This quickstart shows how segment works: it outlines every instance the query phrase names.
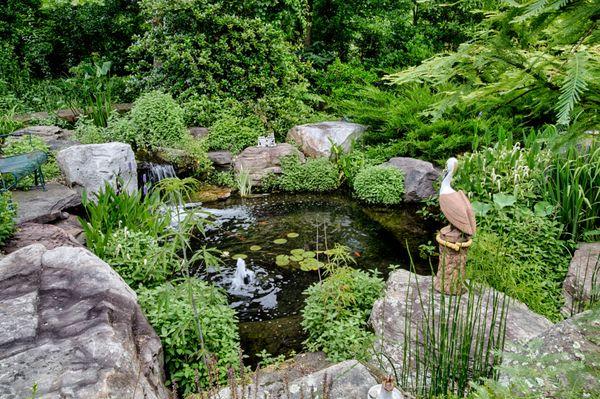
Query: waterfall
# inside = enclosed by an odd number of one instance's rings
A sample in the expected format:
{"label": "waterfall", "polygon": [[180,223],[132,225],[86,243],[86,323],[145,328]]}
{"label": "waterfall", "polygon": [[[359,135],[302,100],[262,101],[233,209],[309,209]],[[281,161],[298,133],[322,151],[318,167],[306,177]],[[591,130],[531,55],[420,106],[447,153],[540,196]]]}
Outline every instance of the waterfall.
{"label": "waterfall", "polygon": [[254,276],[254,272],[253,272],[246,268],[246,262],[242,259],[240,257],[237,261],[235,274],[234,275],[231,286],[232,290],[239,290],[248,284],[252,283]]}
{"label": "waterfall", "polygon": [[154,184],[161,180],[165,178],[171,178],[176,177],[176,173],[174,167],[170,164],[162,164],[148,163],[148,176],[150,184]]}

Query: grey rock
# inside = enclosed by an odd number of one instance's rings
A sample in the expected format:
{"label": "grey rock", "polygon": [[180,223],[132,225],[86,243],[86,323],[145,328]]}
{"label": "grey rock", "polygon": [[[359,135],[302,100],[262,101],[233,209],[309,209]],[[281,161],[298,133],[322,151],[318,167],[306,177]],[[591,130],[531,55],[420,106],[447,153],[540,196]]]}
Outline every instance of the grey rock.
{"label": "grey rock", "polygon": [[[399,371],[404,365],[403,353],[406,331],[410,331],[411,340],[415,339],[422,343],[424,321],[425,317],[431,314],[430,303],[434,304],[433,313],[439,318],[441,308],[440,304],[441,296],[437,291],[431,299],[431,286],[433,280],[431,276],[420,276],[405,270],[396,270],[389,276],[384,297],[376,301],[372,310],[370,322],[380,343],[376,344]],[[505,349],[513,350],[552,326],[551,322],[529,310],[525,305],[511,298],[509,304],[506,323],[506,334]],[[480,319],[486,322],[486,335],[490,333],[492,316],[492,307],[486,308],[487,299],[489,294],[493,294],[495,290],[491,289],[484,292],[475,292],[474,297],[476,302],[478,297],[482,298],[480,310]],[[467,294],[463,294],[460,305],[461,312],[466,312]],[[388,361],[383,361],[385,367],[390,367]],[[409,325],[405,326],[408,318]],[[504,296],[500,293],[499,298]]]}
{"label": "grey rock", "polygon": [[187,129],[191,136],[197,139],[202,139],[208,136],[209,132],[209,129],[204,127],[191,127]]}
{"label": "grey rock", "polygon": [[8,254],[33,244],[42,244],[48,249],[52,249],[63,246],[79,247],[83,246],[73,236],[61,228],[50,224],[25,223],[18,226],[17,230],[4,246],[3,251]]}
{"label": "grey rock", "polygon": [[130,145],[116,142],[111,143],[80,145],[70,147],[59,152],[56,158],[67,184],[81,192],[85,191],[90,195],[98,192],[104,188],[106,182],[110,183],[113,187],[117,187],[117,178],[121,178],[123,182],[123,188],[129,192],[137,191],[137,165]]}
{"label": "grey rock", "polygon": [[[260,380],[257,398],[262,399],[267,398],[271,399],[280,398],[290,399],[311,398],[311,392],[321,398],[325,377],[330,389],[330,398],[335,399],[362,399],[367,398],[368,390],[377,383],[375,379],[364,365],[354,360],[347,360],[293,379],[288,375],[288,393],[282,381]],[[242,388],[238,388],[238,396],[233,396],[229,388],[224,388],[213,398],[227,399],[240,396]]]}
{"label": "grey rock", "polygon": [[47,223],[60,218],[63,210],[81,205],[81,196],[74,190],[61,184],[53,182],[46,184],[46,192],[38,188],[26,191],[13,191],[13,199],[17,204],[17,213],[16,222],[19,224],[28,222]]}
{"label": "grey rock", "polygon": [[439,177],[440,173],[431,163],[417,159],[405,157],[396,157],[391,159],[382,165],[393,166],[403,171],[405,176],[405,189],[404,200],[407,202],[415,202],[427,199],[432,196],[436,195],[436,191],[434,187],[434,183]]}
{"label": "grey rock", "polygon": [[222,169],[227,169],[231,167],[233,156],[231,152],[227,151],[214,151],[206,153],[208,157],[214,165],[216,167]]}
{"label": "grey rock", "polygon": [[325,122],[295,126],[288,132],[286,141],[296,143],[305,155],[316,158],[321,157],[329,157],[331,153],[332,142],[337,145],[340,145],[346,152],[349,151],[353,141],[361,137],[366,130],[366,126],[358,124],[341,121]]}
{"label": "grey rock", "polygon": [[35,383],[38,389],[36,397],[45,399],[62,397],[94,399],[105,398],[167,399],[169,394],[163,384],[162,349],[159,339],[141,311],[135,294],[112,268],[84,248],[62,247],[50,250],[39,244],[33,244],[0,259],[0,374],[0,397],[10,399],[29,397]]}
{"label": "grey rock", "polygon": [[280,160],[283,156],[296,155],[300,158],[301,162],[305,161],[304,155],[300,151],[290,144],[285,143],[281,143],[271,147],[259,147],[255,146],[246,148],[234,159],[234,169],[237,173],[241,170],[249,172],[253,186],[260,186],[262,178],[272,173],[277,174],[281,174]]}
{"label": "grey rock", "polygon": [[30,134],[41,138],[49,147],[52,151],[58,151],[80,143],[73,139],[75,132],[71,130],[61,128],[57,126],[42,126],[29,126],[14,132],[13,134],[20,136]]}
{"label": "grey rock", "polygon": [[593,295],[600,296],[600,242],[594,243],[580,243],[570,263],[567,275],[563,283],[563,293],[565,300],[565,305],[562,309],[563,314],[568,316],[578,313],[583,310],[589,302]]}
{"label": "grey rock", "polygon": [[75,215],[70,214],[66,212],[62,212],[61,218],[51,223],[55,226],[60,228],[70,235],[74,237],[78,243],[85,245],[85,235],[83,229],[79,220]]}
{"label": "grey rock", "polygon": [[[500,376],[500,381],[504,384],[513,384],[526,386],[528,395],[551,398],[574,397],[577,392],[583,397],[594,397],[592,393],[600,393],[600,380],[598,376],[598,370],[600,366],[600,309],[596,308],[578,314],[549,328],[520,348],[514,353],[505,353],[503,359],[503,372]],[[515,373],[509,371],[515,368],[522,371]]]}

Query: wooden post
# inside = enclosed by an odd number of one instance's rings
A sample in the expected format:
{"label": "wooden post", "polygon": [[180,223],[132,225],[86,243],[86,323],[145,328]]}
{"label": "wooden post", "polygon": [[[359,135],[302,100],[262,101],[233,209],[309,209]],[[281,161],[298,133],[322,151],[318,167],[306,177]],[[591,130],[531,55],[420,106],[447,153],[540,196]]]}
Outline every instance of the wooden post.
{"label": "wooden post", "polygon": [[458,230],[449,225],[441,229],[438,237],[439,249],[439,259],[438,270],[434,282],[434,288],[439,292],[443,292],[450,295],[459,295],[465,292],[463,285],[465,278],[465,270],[468,248],[470,244],[470,240],[464,238],[462,233]]}

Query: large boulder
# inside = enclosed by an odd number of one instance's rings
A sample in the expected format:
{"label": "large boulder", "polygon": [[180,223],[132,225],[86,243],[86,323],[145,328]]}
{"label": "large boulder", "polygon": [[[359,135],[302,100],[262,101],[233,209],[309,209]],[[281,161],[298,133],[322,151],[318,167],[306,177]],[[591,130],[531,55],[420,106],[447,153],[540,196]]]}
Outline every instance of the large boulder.
{"label": "large boulder", "polygon": [[563,293],[565,300],[565,305],[562,309],[563,314],[567,316],[578,313],[585,309],[586,305],[593,296],[600,297],[600,242],[594,243],[580,243],[571,261],[568,272],[563,284]]}
{"label": "large boulder", "polygon": [[574,398],[595,398],[600,391],[600,381],[598,373],[600,369],[600,308],[595,308],[578,314],[551,327],[513,353],[504,353],[502,372],[500,376],[500,382],[504,385],[516,386],[522,395],[515,395],[515,397]]}
{"label": "large boulder", "polygon": [[233,157],[232,153],[229,151],[212,151],[207,153],[208,158],[213,164],[216,169],[221,170],[227,170],[231,168]]}
{"label": "large boulder", "polygon": [[42,244],[48,249],[52,249],[63,246],[79,247],[83,246],[73,236],[61,228],[51,224],[25,223],[18,226],[15,233],[6,243],[3,248],[3,251],[8,254],[33,244]]}
{"label": "large boulder", "polygon": [[[272,373],[261,371],[257,384],[258,388],[257,395],[253,397],[256,384],[246,387],[245,397],[299,399],[303,398],[324,397],[335,399],[366,399],[370,387],[378,383],[364,365],[354,360],[348,360],[317,370],[306,369],[303,373],[297,374],[298,367],[294,367],[294,370],[284,369],[284,372]],[[233,395],[230,388],[222,389],[213,399],[228,399],[242,397],[242,387],[237,387],[237,395]],[[322,394],[324,390],[330,393],[326,396]]]}
{"label": "large boulder", "polygon": [[260,186],[262,178],[270,174],[281,174],[280,159],[285,156],[294,155],[299,157],[302,163],[305,160],[304,155],[297,150],[294,146],[286,143],[281,143],[271,147],[261,147],[255,146],[249,147],[242,151],[234,160],[234,170],[237,172],[243,170],[248,172],[254,186]]}
{"label": "large boulder", "polygon": [[415,202],[423,200],[435,195],[436,191],[434,187],[434,183],[439,177],[440,173],[431,163],[417,159],[405,157],[396,157],[391,159],[382,165],[397,167],[405,174],[405,189],[404,200],[408,202]]}
{"label": "large boulder", "polygon": [[13,199],[17,204],[17,213],[16,222],[20,224],[28,222],[47,223],[61,218],[63,210],[75,207],[81,205],[81,197],[75,190],[58,183],[52,182],[46,184],[46,192],[36,189],[25,191],[13,191]]}
{"label": "large boulder", "polygon": [[132,193],[137,190],[137,166],[131,146],[123,143],[113,142],[102,144],[76,145],[60,151],[56,158],[67,183],[81,192],[85,190],[88,194],[97,193],[104,188],[106,182],[110,183],[113,187],[117,188],[117,179],[121,179],[123,184],[122,188]]}
{"label": "large boulder", "polygon": [[321,157],[330,157],[332,144],[341,145],[345,152],[349,151],[353,141],[361,137],[366,130],[366,126],[358,124],[341,121],[332,121],[301,125],[293,127],[287,134],[287,141],[297,144],[305,155],[316,158]]}
{"label": "large boulder", "polygon": [[110,266],[83,248],[61,247],[50,250],[39,244],[33,244],[0,259],[0,378],[0,397],[10,399],[31,397],[32,387],[37,386],[36,399],[65,398],[117,398],[150,399],[169,398],[164,383],[161,342],[140,309],[136,295]]}
{"label": "large boulder", "polygon": [[[435,318],[439,318],[441,313],[441,294],[434,292],[432,297],[431,285],[433,280],[431,276],[420,276],[405,270],[397,270],[389,276],[384,297],[376,301],[373,307],[370,322],[374,329],[379,342],[377,346],[383,353],[385,358],[399,370],[404,366],[404,343],[408,333],[411,341],[415,339],[422,345],[425,326],[430,325],[425,320],[432,321],[430,315],[434,314]],[[521,345],[550,327],[552,323],[545,318],[532,312],[523,304],[515,300],[511,299],[507,310],[505,347],[510,351]],[[484,292],[476,291],[473,295],[473,303],[477,303],[479,297],[482,305],[474,311],[479,311],[479,319],[486,323],[485,330],[486,337],[492,329],[491,324],[492,318],[492,306],[486,307],[487,298],[493,298],[495,290],[491,289]],[[463,294],[459,308],[462,313],[467,311],[468,294]],[[500,302],[504,295],[498,293]],[[447,296],[445,302],[450,301]],[[410,321],[407,326],[406,320]],[[439,320],[436,325],[440,324]]]}

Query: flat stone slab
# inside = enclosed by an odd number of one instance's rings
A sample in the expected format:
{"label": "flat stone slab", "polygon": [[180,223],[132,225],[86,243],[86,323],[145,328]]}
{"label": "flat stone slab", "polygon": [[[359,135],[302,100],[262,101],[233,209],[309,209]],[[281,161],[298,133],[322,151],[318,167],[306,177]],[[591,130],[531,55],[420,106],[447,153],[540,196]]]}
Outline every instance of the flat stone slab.
{"label": "flat stone slab", "polygon": [[600,241],[593,243],[580,243],[571,261],[567,275],[563,283],[563,294],[565,298],[565,305],[562,309],[563,314],[567,316],[573,315],[585,310],[586,306],[594,296],[600,295]]}
{"label": "flat stone slab", "polygon": [[81,205],[81,197],[75,190],[58,183],[47,183],[45,192],[41,188],[37,188],[26,191],[13,191],[13,199],[17,204],[18,207],[16,220],[17,224],[29,222],[42,223],[47,223],[60,218],[62,210]]}

